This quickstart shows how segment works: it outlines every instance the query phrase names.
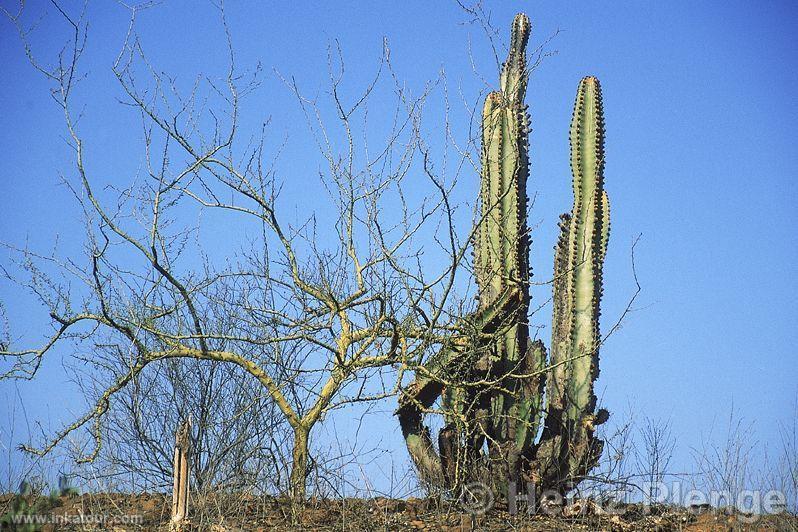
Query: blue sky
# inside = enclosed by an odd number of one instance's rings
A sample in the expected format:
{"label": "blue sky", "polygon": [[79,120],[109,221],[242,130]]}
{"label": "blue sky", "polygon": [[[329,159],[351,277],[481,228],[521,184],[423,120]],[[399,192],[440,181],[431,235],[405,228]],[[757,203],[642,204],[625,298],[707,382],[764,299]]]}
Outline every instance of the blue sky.
{"label": "blue sky", "polygon": [[[529,222],[536,225],[531,262],[539,279],[550,275],[557,215],[571,207],[567,131],[576,85],[583,75],[597,75],[603,86],[607,127],[606,186],[612,202],[612,234],[606,268],[602,326],[605,331],[619,318],[634,288],[630,265],[631,242],[642,233],[635,255],[642,290],[633,312],[603,349],[598,387],[603,402],[619,419],[630,406],[636,413],[671,420],[677,443],[677,468],[690,469],[690,450],[731,408],[753,424],[757,442],[778,445],[777,424],[792,421],[798,389],[798,301],[798,154],[794,142],[794,125],[798,123],[796,6],[794,2],[512,2],[487,2],[494,24],[504,33],[516,11],[526,11],[533,23],[533,45],[560,31],[545,49],[558,52],[545,59],[531,77],[527,99],[532,116],[530,189],[538,194]],[[352,89],[368,81],[378,63],[384,36],[388,38],[396,71],[414,92],[445,68],[449,84],[475,100],[483,85],[471,70],[469,43],[476,67],[491,82],[497,78],[488,41],[454,2],[230,2],[226,7],[240,66],[264,65],[266,97],[250,104],[251,113],[270,116],[277,136],[289,139],[281,164],[299,187],[282,198],[287,206],[307,200],[299,192],[322,162],[306,141],[297,104],[273,72],[295,77],[310,93],[326,89],[326,49],[332,39],[340,40]],[[0,143],[6,152],[0,163],[0,240],[48,251],[57,237],[63,253],[78,253],[82,241],[79,209],[57,176],[72,170],[61,118],[42,80],[27,63],[11,24],[0,20]],[[116,102],[121,94],[109,69],[126,31],[127,13],[115,4],[97,2],[89,6],[90,33],[84,66],[89,76],[78,88],[85,110],[82,126],[92,150],[91,166],[110,183],[121,184],[136,172],[142,155],[132,135],[138,119]],[[223,72],[225,58],[217,12],[209,2],[168,1],[141,14],[137,28],[151,61],[185,82],[200,72]],[[17,385],[30,418],[55,428],[80,409],[79,399],[55,356],[35,382]],[[45,330],[46,314],[27,295],[0,280],[0,295],[16,338],[35,339]],[[29,22],[45,15],[33,37],[34,50],[52,55],[65,35],[51,8],[37,1],[29,6]],[[395,461],[403,460],[400,432],[387,404],[374,420]],[[15,384],[0,382],[0,427],[5,435],[9,427],[6,400],[14,400]],[[457,192],[468,202],[476,195],[476,177]],[[209,228],[208,237],[224,250],[229,235]],[[432,136],[441,130],[434,107],[425,122]],[[537,299],[546,298],[545,289],[534,292]],[[379,101],[372,103],[372,115],[379,112]]]}

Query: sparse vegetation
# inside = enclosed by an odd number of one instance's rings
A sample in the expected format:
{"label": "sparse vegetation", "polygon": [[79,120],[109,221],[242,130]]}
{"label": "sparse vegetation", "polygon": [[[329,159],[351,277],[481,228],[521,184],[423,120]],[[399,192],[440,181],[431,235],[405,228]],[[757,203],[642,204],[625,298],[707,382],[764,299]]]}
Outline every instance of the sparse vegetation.
{"label": "sparse vegetation", "polygon": [[[535,277],[552,289],[551,300],[532,306],[529,133],[531,128],[526,99],[529,76],[545,53],[527,51],[532,22],[521,12],[512,21],[507,57],[499,67],[499,83],[475,97],[463,95],[471,131],[453,132],[449,88],[444,72],[416,94],[401,81],[385,39],[375,74],[357,93],[347,88],[343,54],[337,43],[329,47],[327,89],[314,96],[290,75],[275,74],[296,105],[321,162],[317,195],[295,212],[281,201],[282,188],[305,178],[279,167],[283,144],[270,139],[271,116],[246,127],[247,103],[262,96],[262,67],[241,68],[223,4],[216,5],[225,39],[226,71],[184,84],[149,59],[136,25],[149,4],[119,6],[129,14],[129,28],[110,70],[121,102],[140,122],[141,166],[107,180],[92,162],[97,147],[86,141],[80,85],[89,33],[87,13],[53,1],[56,20],[71,36],[54,58],[40,56],[23,21],[28,6],[3,11],[6,26],[16,28],[31,66],[48,83],[71,153],[71,171],[62,179],[83,214],[82,256],[38,252],[27,245],[3,244],[14,264],[0,267],[3,277],[31,293],[44,308],[52,330],[39,344],[0,330],[0,381],[37,380],[46,361],[61,356],[90,407],[57,430],[42,430],[17,451],[8,440],[9,465],[18,451],[36,465],[9,472],[0,499],[0,530],[114,529],[231,530],[798,530],[798,427],[780,425],[781,448],[761,451],[754,422],[731,414],[719,440],[711,429],[693,453],[692,471],[677,470],[675,452],[684,446],[671,421],[631,409],[611,419],[596,397],[600,350],[625,318],[640,291],[631,244],[633,292],[616,325],[601,332],[600,319],[610,223],[609,195],[604,187],[604,109],[600,80],[588,75],[578,83],[570,128],[571,210],[561,216],[551,278]],[[401,427],[408,463],[391,464],[389,493],[374,488],[362,468],[373,450],[344,445],[324,450],[313,441],[338,412],[351,413],[358,430],[377,414]],[[236,251],[219,251],[201,237],[207,219],[243,235]],[[431,142],[426,107],[439,89],[446,146]],[[498,33],[482,6],[459,4],[493,43]],[[551,339],[547,349],[532,321],[551,302]],[[57,451],[75,468],[48,490]],[[479,182],[476,202],[459,200],[462,177]],[[346,468],[359,468],[365,487],[347,477]],[[3,326],[25,317],[7,316],[0,302]],[[376,98],[391,109],[370,107]]]}

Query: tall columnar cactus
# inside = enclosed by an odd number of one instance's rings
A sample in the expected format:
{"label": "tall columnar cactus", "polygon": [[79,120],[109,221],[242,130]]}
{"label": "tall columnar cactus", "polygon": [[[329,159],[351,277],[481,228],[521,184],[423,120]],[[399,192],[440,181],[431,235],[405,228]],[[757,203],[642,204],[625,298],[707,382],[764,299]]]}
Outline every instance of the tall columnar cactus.
{"label": "tall columnar cactus", "polygon": [[560,225],[560,235],[555,251],[551,362],[552,369],[547,379],[548,401],[546,425],[537,454],[540,478],[546,483],[577,479],[587,473],[595,464],[602,450],[602,442],[594,437],[593,428],[605,420],[608,414],[603,410],[595,412],[596,398],[593,392],[593,383],[598,375],[599,322],[603,264],[609,236],[609,200],[604,188],[604,124],[600,85],[596,77],[585,77],[580,81],[570,131],[571,159],[574,199],[571,213],[562,215]]}
{"label": "tall columnar cactus", "polygon": [[[524,101],[528,76],[525,53],[530,31],[529,19],[521,13],[513,21],[509,54],[500,74],[500,90],[487,95],[482,116],[482,169],[480,187],[480,216],[474,231],[474,263],[479,302],[477,312],[460,320],[458,328],[465,333],[452,338],[451,344],[431,357],[400,398],[399,418],[411,456],[424,479],[446,487],[455,487],[484,465],[490,469],[502,490],[509,481],[535,480],[541,489],[568,490],[594,467],[602,451],[602,442],[593,436],[594,428],[607,418],[606,410],[597,412],[593,384],[598,375],[599,305],[602,292],[602,270],[609,232],[609,203],[603,187],[604,128],[600,86],[597,79],[589,76],[580,81],[570,133],[574,199],[572,212],[561,217],[559,241],[555,249],[554,300],[551,354],[548,358],[543,342],[530,340],[527,318],[529,307],[529,238],[527,224],[528,134],[530,121]],[[437,451],[423,422],[423,413],[441,396],[447,424],[439,433]],[[535,443],[543,412],[546,420],[539,442]],[[481,451],[487,441],[488,456]]]}
{"label": "tall columnar cactus", "polygon": [[516,476],[521,455],[530,451],[537,429],[538,412],[541,406],[543,380],[539,377],[520,379],[517,375],[530,374],[542,367],[545,355],[541,344],[530,345],[527,318],[529,306],[529,237],[527,225],[527,182],[529,175],[528,143],[529,117],[524,101],[526,92],[527,76],[525,51],[530,32],[529,18],[520,13],[513,21],[509,54],[500,74],[500,91],[490,93],[486,98],[482,118],[482,170],[479,201],[481,207],[474,245],[474,260],[480,310],[492,309],[505,293],[518,303],[503,314],[504,327],[486,339],[488,359],[484,365],[491,377],[499,377],[502,382],[501,390],[491,394],[487,430],[492,440],[505,443],[501,446],[492,445],[492,460],[506,464],[509,476]]}

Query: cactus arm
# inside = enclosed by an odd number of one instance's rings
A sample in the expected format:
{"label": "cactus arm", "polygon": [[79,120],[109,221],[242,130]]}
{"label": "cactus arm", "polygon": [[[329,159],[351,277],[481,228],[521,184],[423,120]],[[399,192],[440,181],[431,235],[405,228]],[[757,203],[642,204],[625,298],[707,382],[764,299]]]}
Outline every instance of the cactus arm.
{"label": "cactus arm", "polygon": [[[399,407],[396,412],[409,454],[421,478],[428,482],[437,483],[442,482],[444,469],[441,457],[433,446],[430,430],[424,425],[423,416],[441,395],[445,387],[443,381],[453,376],[453,369],[462,356],[455,347],[451,346],[442,349],[425,362],[424,367],[425,371],[406,387],[399,399]],[[447,396],[452,393],[447,389]]]}
{"label": "cactus arm", "polygon": [[521,392],[517,404],[515,431],[515,441],[517,450],[522,454],[528,453],[532,448],[539,427],[540,415],[543,409],[544,386],[545,382],[542,372],[545,368],[546,350],[542,342],[538,340],[530,344],[527,351],[523,367],[523,373],[530,376],[522,380]]}
{"label": "cactus arm", "polygon": [[599,261],[601,267],[603,265],[606,255],[608,245],[610,228],[610,205],[608,195],[604,189],[602,192],[602,206],[601,210],[602,214],[601,237]]}
{"label": "cactus arm", "polygon": [[569,355],[571,359],[568,392],[568,417],[574,420],[594,408],[596,399],[593,393],[593,384],[598,372],[599,321],[602,266],[605,234],[603,209],[604,203],[603,178],[604,156],[604,125],[600,85],[595,77],[586,77],[580,82],[570,131],[571,161],[575,199],[569,236],[569,264],[572,269],[569,276],[572,319]]}
{"label": "cactus arm", "polygon": [[[401,430],[410,456],[421,478],[428,482],[437,483],[443,478],[441,459],[433,446],[429,430],[423,423],[423,410],[430,407],[434,399],[426,405],[420,400],[433,395],[423,395],[411,385],[406,391],[407,395],[400,397],[400,406],[396,413],[399,419]],[[404,400],[405,397],[412,397],[412,399]],[[427,392],[435,391],[428,388]],[[440,388],[436,393],[440,395]]]}
{"label": "cactus arm", "polygon": [[565,405],[567,383],[567,368],[564,362],[567,359],[571,333],[571,306],[572,302],[570,276],[570,264],[568,256],[571,220],[571,215],[567,213],[561,215],[559,224],[560,234],[555,250],[553,288],[553,309],[551,351],[550,363],[552,367],[548,381],[548,409],[563,409]]}
{"label": "cactus arm", "polygon": [[526,48],[531,31],[531,25],[528,17],[522,13],[518,13],[514,18],[511,30],[511,41],[507,59],[502,66],[500,77],[500,86],[503,94],[514,103],[523,105],[528,77],[525,54]]}
{"label": "cactus arm", "polygon": [[559,238],[555,253],[554,293],[551,363],[553,367],[548,377],[548,401],[546,427],[536,454],[540,475],[546,485],[561,486],[565,490],[594,467],[601,452],[603,442],[594,437],[594,427],[607,419],[607,411],[595,412],[596,400],[592,386],[598,375],[599,322],[600,312],[599,304],[602,292],[602,271],[609,235],[609,199],[603,188],[604,146],[604,126],[600,84],[596,78],[586,77],[580,81],[570,131],[571,157],[574,199],[572,212],[561,217]]}
{"label": "cactus arm", "polygon": [[504,210],[507,206],[502,198],[508,194],[501,179],[490,179],[490,175],[501,175],[503,165],[502,158],[503,151],[506,147],[502,137],[504,116],[501,93],[493,92],[487,95],[483,110],[482,171],[480,202],[482,212],[478,230],[479,237],[475,245],[475,261],[478,265],[477,281],[479,296],[479,307],[483,309],[491,307],[502,292],[506,285],[506,277],[503,267],[506,248],[502,235],[505,234],[502,226]]}
{"label": "cactus arm", "polygon": [[[422,478],[430,482],[440,482],[444,475],[446,467],[445,460],[435,451],[429,429],[423,424],[423,415],[435,402],[444,390],[444,381],[468,378],[466,373],[472,368],[477,354],[473,349],[469,350],[461,345],[451,345],[443,348],[424,363],[424,371],[403,390],[396,413],[411,458]],[[493,305],[477,311],[474,315],[462,320],[458,327],[473,337],[471,345],[478,345],[480,336],[493,337],[506,327],[505,318],[519,305],[520,293],[517,289],[508,289],[503,292]],[[443,407],[455,415],[462,412],[462,392],[456,388],[447,389]],[[447,419],[450,426],[454,419]]]}
{"label": "cactus arm", "polygon": [[527,82],[526,49],[530,31],[530,22],[524,14],[519,14],[514,18],[509,55],[502,68],[499,91],[489,93],[484,104],[482,118],[482,169],[480,187],[481,218],[478,225],[475,243],[475,261],[481,308],[490,306],[512,280],[515,284],[528,282],[528,237],[526,233],[526,183],[528,176],[528,138],[529,120],[524,103]]}

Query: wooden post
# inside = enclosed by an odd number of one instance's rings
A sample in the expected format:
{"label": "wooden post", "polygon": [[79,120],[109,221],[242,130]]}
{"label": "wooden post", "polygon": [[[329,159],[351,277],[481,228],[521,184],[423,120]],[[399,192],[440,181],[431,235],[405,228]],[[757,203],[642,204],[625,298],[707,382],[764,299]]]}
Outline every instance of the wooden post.
{"label": "wooden post", "polygon": [[189,485],[189,467],[188,467],[190,452],[190,436],[191,418],[189,417],[180,426],[176,432],[176,437],[173,470],[173,493],[172,514],[171,518],[172,530],[180,530],[181,525],[187,514],[187,509]]}

